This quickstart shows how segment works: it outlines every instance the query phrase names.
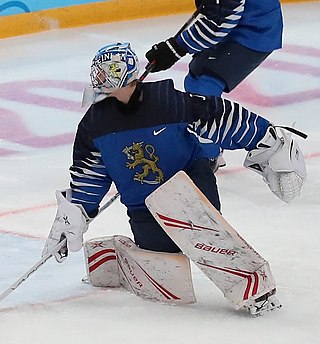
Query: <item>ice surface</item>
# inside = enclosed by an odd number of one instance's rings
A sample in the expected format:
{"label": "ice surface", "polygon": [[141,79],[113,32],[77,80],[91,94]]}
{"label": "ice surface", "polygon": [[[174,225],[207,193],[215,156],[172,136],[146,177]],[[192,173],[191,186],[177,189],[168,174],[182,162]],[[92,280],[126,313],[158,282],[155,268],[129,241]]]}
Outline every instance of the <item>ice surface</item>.
{"label": "ice surface", "polygon": [[[194,282],[198,302],[191,306],[170,306],[144,301],[125,291],[115,290],[100,290],[80,282],[85,273],[82,252],[72,255],[61,266],[50,260],[4,300],[0,303],[0,341],[5,344],[102,343],[208,343],[212,342],[237,343],[320,343],[319,287],[320,283],[319,253],[320,175],[320,41],[319,2],[283,6],[285,23],[284,48],[272,54],[267,61],[228,97],[238,101],[277,124],[290,125],[296,121],[296,127],[310,135],[307,140],[297,139],[305,154],[308,172],[308,180],[300,198],[288,206],[274,197],[259,176],[241,167],[245,152],[226,152],[227,167],[217,174],[224,215],[246,240],[269,261],[278,284],[278,296],[284,308],[256,319],[250,318],[246,313],[234,311],[219,291],[200,271],[193,267]],[[7,288],[40,259],[41,250],[56,211],[54,194],[55,190],[67,187],[69,180],[68,169],[71,159],[71,146],[76,127],[83,113],[80,106],[82,90],[89,80],[89,66],[95,51],[103,45],[117,41],[130,41],[140,58],[142,67],[146,64],[144,54],[152,44],[174,34],[187,19],[186,15],[91,26],[66,30],[46,32],[0,40],[0,118],[1,122],[0,137],[0,293]],[[119,234],[131,236],[124,207],[118,201],[93,222],[85,239],[97,236]],[[149,76],[148,80],[173,77],[177,88],[181,89],[189,58],[184,58],[169,71]]]}

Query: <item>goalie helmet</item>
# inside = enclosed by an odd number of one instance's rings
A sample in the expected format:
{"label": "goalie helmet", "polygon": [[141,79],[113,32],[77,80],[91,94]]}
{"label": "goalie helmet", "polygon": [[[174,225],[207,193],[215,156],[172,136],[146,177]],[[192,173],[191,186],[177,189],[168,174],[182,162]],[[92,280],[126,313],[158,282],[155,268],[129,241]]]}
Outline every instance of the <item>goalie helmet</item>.
{"label": "goalie helmet", "polygon": [[99,49],[92,62],[90,75],[93,88],[103,89],[104,92],[110,92],[117,88],[123,87],[137,79],[139,71],[138,59],[135,53],[132,49],[129,43],[117,43],[115,44],[111,44]]}

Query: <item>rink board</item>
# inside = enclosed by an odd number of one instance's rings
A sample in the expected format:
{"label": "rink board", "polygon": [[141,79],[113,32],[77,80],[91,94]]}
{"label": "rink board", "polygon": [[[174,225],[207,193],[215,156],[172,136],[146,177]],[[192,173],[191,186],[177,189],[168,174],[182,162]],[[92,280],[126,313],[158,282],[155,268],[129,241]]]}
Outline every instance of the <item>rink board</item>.
{"label": "rink board", "polygon": [[163,0],[159,1],[147,0],[134,1],[124,0],[113,0],[109,1],[99,2],[51,9],[21,14],[4,16],[0,17],[0,23],[1,29],[0,38],[25,34],[53,29],[57,29],[75,27],[110,22],[152,17],[183,13],[192,13],[194,10],[194,2],[191,0]]}
{"label": "rink board", "polygon": [[[17,14],[7,15],[10,11],[6,5],[10,3],[16,4],[18,2],[9,2],[0,6],[0,25],[1,29],[0,34],[0,38],[4,38],[14,36],[55,29],[59,29],[111,22],[169,15],[187,13],[193,13],[195,9],[194,0],[160,0],[162,1],[146,0],[135,1],[127,0],[114,0],[98,2],[83,3],[83,0],[77,0],[82,4],[63,7],[32,11],[31,8],[29,13],[22,13],[29,9],[21,9],[21,13]],[[300,2],[304,2],[300,0],[282,0],[281,3]]]}

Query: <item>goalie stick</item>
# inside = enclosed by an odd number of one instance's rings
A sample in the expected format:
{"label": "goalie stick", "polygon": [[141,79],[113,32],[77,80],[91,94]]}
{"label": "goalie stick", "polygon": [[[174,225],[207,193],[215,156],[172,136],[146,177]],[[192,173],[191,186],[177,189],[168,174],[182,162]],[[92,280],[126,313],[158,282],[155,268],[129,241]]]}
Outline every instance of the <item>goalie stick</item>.
{"label": "goalie stick", "polygon": [[[25,273],[8,288],[2,293],[0,295],[0,302],[4,299],[16,289],[25,281],[36,271],[43,265],[56,253],[66,244],[66,239],[63,239],[53,250],[46,255],[34,265]],[[107,208],[117,200],[120,195],[121,194],[117,193],[112,197],[100,208],[98,213],[95,218],[91,219],[90,222],[91,222],[100,214]]]}

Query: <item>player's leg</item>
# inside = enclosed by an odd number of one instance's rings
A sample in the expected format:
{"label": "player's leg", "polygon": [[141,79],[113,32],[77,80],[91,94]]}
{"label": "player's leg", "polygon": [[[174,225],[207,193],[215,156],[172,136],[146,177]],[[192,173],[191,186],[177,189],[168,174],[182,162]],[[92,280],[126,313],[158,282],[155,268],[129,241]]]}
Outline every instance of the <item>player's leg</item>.
{"label": "player's leg", "polygon": [[207,49],[195,55],[189,65],[189,73],[185,79],[185,90],[191,93],[195,93],[207,96],[220,96],[224,92],[229,93],[237,86],[254,70],[267,58],[270,52],[260,52],[247,48],[235,41],[227,41],[219,44],[209,49]]}
{"label": "player's leg", "polygon": [[[229,41],[205,50],[195,55],[194,56],[189,66],[189,72],[185,79],[184,84],[185,90],[191,93],[200,94],[206,96],[220,96],[224,92],[230,92],[237,86],[255,69],[265,60],[270,53],[263,53],[251,50],[234,41]],[[223,150],[216,159],[210,160],[212,165],[212,171],[215,172],[220,167],[226,166],[226,162],[222,156]],[[207,144],[204,149],[209,145]]]}

